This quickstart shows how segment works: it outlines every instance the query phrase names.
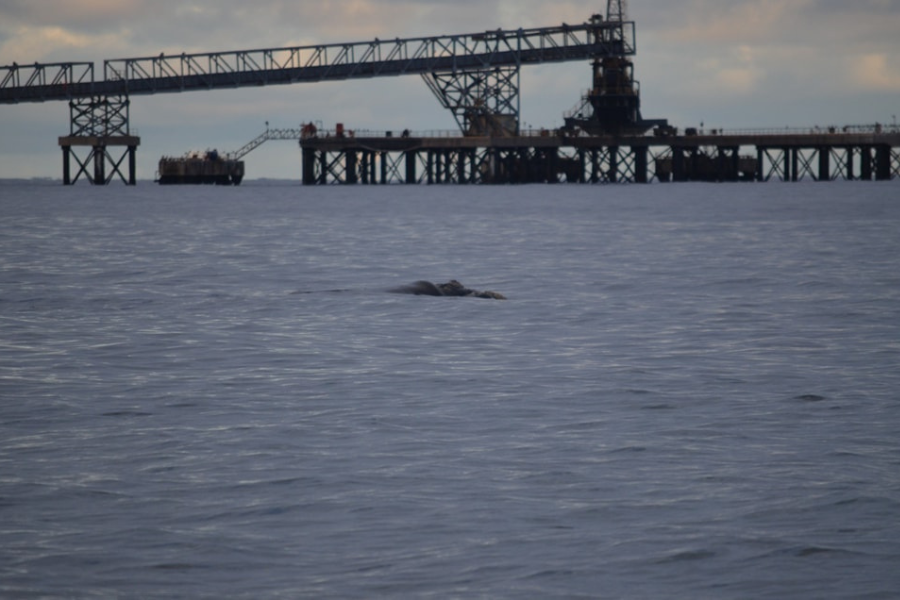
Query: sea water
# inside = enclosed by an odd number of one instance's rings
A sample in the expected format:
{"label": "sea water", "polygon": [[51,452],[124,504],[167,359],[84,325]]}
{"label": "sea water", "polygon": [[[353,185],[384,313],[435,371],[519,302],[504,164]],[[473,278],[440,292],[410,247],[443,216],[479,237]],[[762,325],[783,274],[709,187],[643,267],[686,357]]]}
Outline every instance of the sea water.
{"label": "sea water", "polygon": [[[0,596],[7,598],[711,598],[897,598],[900,584],[900,191],[897,182],[724,184],[319,187],[253,182],[238,187],[76,186],[0,183]],[[401,295],[386,291],[419,280],[450,281],[504,294],[508,300]]]}

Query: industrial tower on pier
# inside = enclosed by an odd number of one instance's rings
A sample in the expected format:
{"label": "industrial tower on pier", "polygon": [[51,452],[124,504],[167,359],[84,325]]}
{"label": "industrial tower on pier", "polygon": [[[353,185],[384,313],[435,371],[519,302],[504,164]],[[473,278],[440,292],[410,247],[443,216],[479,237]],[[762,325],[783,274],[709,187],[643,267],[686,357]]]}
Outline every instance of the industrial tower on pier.
{"label": "industrial tower on pier", "polygon": [[626,0],[607,0],[606,22],[611,26],[603,27],[603,15],[594,15],[590,19],[597,24],[596,34],[606,38],[602,41],[613,50],[608,55],[595,57],[592,62],[592,87],[577,106],[565,118],[565,129],[572,131],[580,130],[592,135],[641,135],[655,127],[668,129],[668,121],[664,119],[644,120],[641,114],[639,84],[634,78],[634,66],[630,57],[635,51],[633,22],[628,26]]}

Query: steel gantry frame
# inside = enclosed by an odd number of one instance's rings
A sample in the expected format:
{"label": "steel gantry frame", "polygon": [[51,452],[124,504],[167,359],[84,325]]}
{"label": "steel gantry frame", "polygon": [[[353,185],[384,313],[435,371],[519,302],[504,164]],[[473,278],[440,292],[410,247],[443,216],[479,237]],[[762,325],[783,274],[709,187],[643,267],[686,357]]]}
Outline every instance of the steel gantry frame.
{"label": "steel gantry frame", "polygon": [[35,63],[28,65],[13,64],[8,66],[0,66],[0,103],[12,104],[23,102],[40,102],[52,100],[71,100],[79,97],[90,96],[94,80],[94,62],[61,62],[59,63]]}
{"label": "steel gantry frame", "polygon": [[[512,66],[591,59],[599,56],[635,54],[633,22],[608,23],[600,19],[580,24],[526,29],[502,30],[456,35],[266,49],[170,55],[104,60],[102,81],[95,81],[93,63],[66,63],[0,66],[0,103],[38,102],[96,96],[153,94],[392,76],[439,73],[463,73]],[[602,34],[608,28],[623,28],[624,42]]]}
{"label": "steel gantry frame", "polygon": [[520,70],[517,66],[510,66],[452,72],[435,72],[421,75],[431,90],[445,108],[450,109],[463,135],[505,137],[517,135],[519,131],[520,97]]}
{"label": "steel gantry frame", "polygon": [[[70,101],[70,134],[59,138],[59,144],[63,152],[63,184],[68,185],[76,183],[83,175],[92,184],[106,185],[118,175],[125,184],[135,185],[136,151],[140,139],[130,133],[130,102],[127,96],[102,97],[77,98]],[[81,157],[75,148],[88,147],[87,155]],[[72,176],[72,161],[79,167]],[[112,148],[123,148],[122,152],[113,153]],[[127,158],[127,172],[122,171]]]}
{"label": "steel gantry frame", "polygon": [[[469,34],[307,46],[300,47],[108,60],[104,62],[105,85],[122,85],[129,94],[150,93],[341,80],[373,77],[489,69],[493,67],[588,59],[624,50],[598,33],[612,24],[588,22],[576,25],[482,32]],[[634,53],[634,22],[622,24],[631,30],[624,52]]]}
{"label": "steel gantry frame", "polygon": [[[420,74],[445,108],[450,109],[464,135],[517,135],[519,128],[519,71],[522,65],[590,59],[635,54],[634,22],[591,20],[581,24],[537,28],[488,31],[468,34],[223,52],[182,54],[105,60],[103,64],[103,80],[95,80],[94,63],[81,62],[0,66],[0,104],[69,100],[74,111],[85,105],[92,116],[102,116],[104,107],[119,104],[127,106],[129,96],[139,95]],[[71,134],[59,140],[64,153],[64,181],[74,183],[82,173],[93,183],[106,183],[107,146],[127,145],[130,165],[126,183],[134,183],[134,150],[140,139],[129,134],[100,136],[78,133],[74,115]],[[90,146],[93,150],[86,161],[78,161],[80,168],[73,181],[69,174],[73,146]],[[119,162],[113,162],[115,172],[120,174]],[[93,163],[93,178],[88,163]],[[116,128],[109,123],[104,129]]]}

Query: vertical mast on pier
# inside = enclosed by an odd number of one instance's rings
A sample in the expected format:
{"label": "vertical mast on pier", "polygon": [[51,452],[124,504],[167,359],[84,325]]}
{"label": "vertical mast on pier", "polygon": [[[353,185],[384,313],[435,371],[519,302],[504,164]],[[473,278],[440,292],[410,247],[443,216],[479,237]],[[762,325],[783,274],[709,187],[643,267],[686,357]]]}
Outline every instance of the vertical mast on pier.
{"label": "vertical mast on pier", "polygon": [[636,53],[634,23],[627,21],[627,4],[625,0],[608,0],[606,19],[601,15],[594,15],[590,22],[596,26],[597,43],[602,43],[611,49],[609,53],[596,57],[592,64],[592,88],[576,107],[566,115],[566,129],[573,130],[580,129],[592,135],[629,135],[642,134],[652,127],[669,125],[666,120],[644,120],[640,111],[640,94],[639,83],[634,80],[631,56]]}

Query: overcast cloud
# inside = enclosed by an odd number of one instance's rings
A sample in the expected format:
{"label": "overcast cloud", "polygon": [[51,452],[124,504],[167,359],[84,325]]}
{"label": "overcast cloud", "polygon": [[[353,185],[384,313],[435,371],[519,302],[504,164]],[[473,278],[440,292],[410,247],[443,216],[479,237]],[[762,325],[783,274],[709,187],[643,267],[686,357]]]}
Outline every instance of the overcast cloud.
{"label": "overcast cloud", "polygon": [[[773,127],[890,122],[900,109],[900,0],[629,0],[630,15],[637,23],[636,77],[641,81],[644,116],[663,117],[684,128],[704,122],[707,127]],[[0,0],[0,64],[104,59],[188,52],[200,52],[457,33],[580,22],[605,9],[605,2],[512,0],[258,0],[254,2],[231,0]],[[158,157],[198,148],[235,149],[261,132],[265,125],[297,127],[302,121],[342,122],[357,129],[453,129],[454,123],[417,76],[376,80],[132,98],[131,122],[143,139],[138,152],[139,177],[152,178]],[[58,103],[0,106],[0,177],[61,176],[61,155],[55,138],[68,132],[68,106]],[[563,112],[574,105],[590,83],[589,64],[574,63],[525,68],[522,73],[522,118],[527,124],[552,127],[561,124]],[[299,177],[299,153],[294,143],[269,142],[247,157],[248,176]]]}

